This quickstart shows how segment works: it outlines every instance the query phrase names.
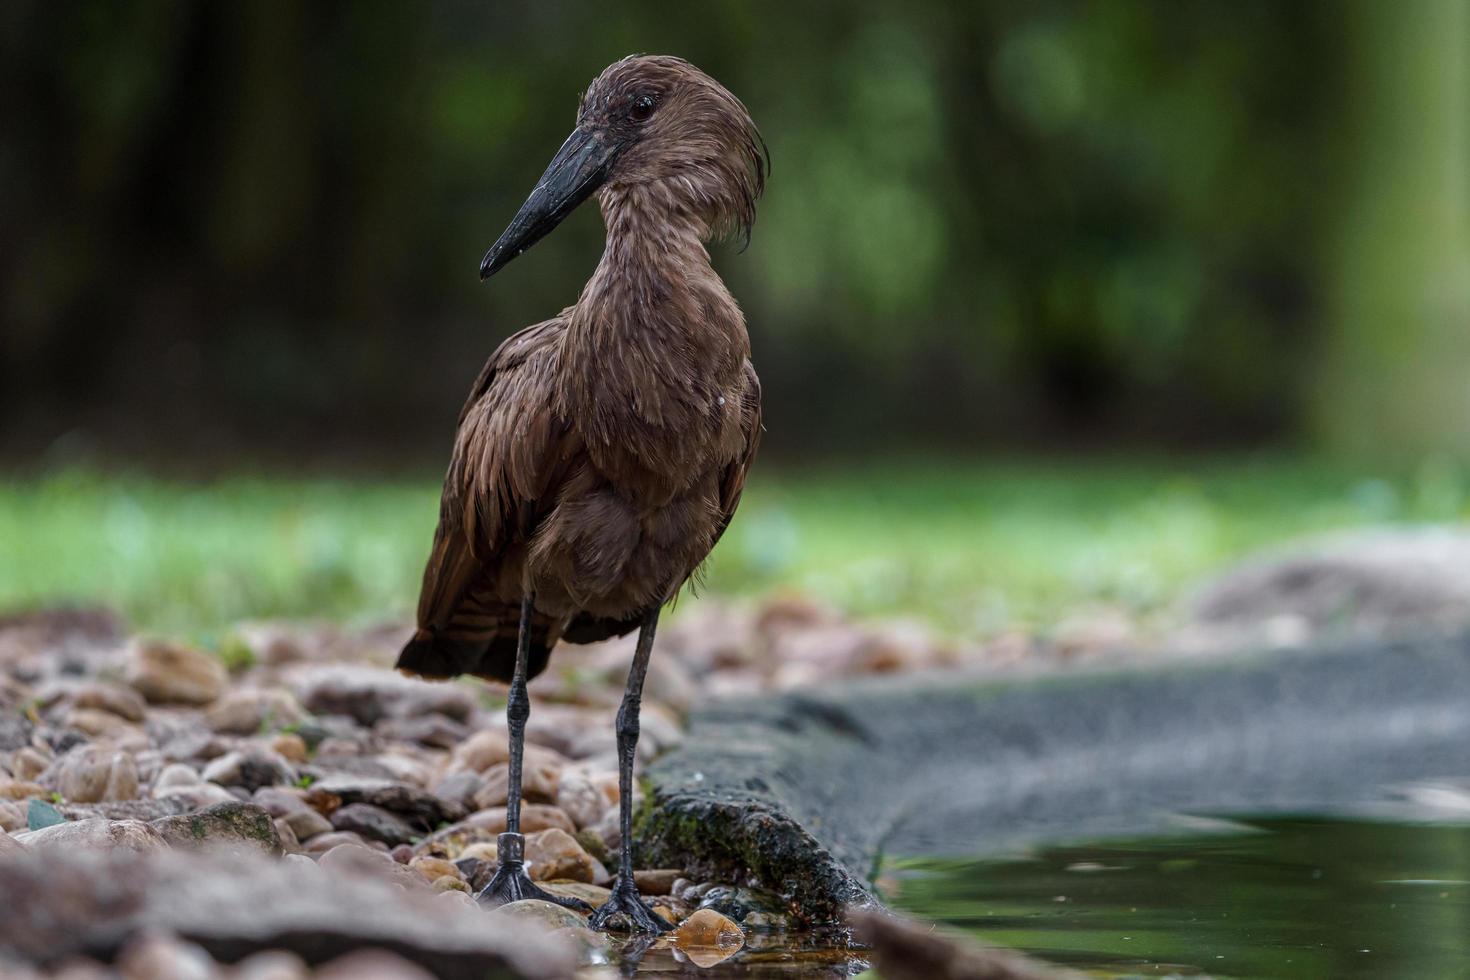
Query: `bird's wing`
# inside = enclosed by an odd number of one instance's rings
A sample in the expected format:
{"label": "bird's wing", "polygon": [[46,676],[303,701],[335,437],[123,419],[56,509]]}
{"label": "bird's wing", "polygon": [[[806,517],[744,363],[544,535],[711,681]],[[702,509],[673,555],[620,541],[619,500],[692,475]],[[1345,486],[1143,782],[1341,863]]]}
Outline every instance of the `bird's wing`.
{"label": "bird's wing", "polygon": [[740,501],[747,475],[755,458],[762,435],[761,414],[761,389],[758,377],[751,362],[747,360],[744,365],[746,385],[742,407],[742,418],[745,437],[745,451],[725,469],[720,488],[720,502],[722,517],[714,539],[717,543],[731,521]]}
{"label": "bird's wing", "polygon": [[555,478],[572,452],[567,428],[557,418],[550,393],[565,319],[561,317],[532,326],[508,338],[488,360],[461,412],[457,436],[442,495],[439,522],[424,577],[418,611],[420,630],[442,631],[458,613],[468,590],[494,571],[505,545],[528,537],[552,502]]}

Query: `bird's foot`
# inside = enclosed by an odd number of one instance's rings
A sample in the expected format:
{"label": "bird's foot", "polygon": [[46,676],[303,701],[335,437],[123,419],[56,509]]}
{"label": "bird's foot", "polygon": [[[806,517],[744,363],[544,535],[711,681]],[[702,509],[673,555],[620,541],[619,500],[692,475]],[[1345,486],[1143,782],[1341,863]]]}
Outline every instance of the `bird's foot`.
{"label": "bird's foot", "polygon": [[524,838],[521,834],[502,833],[498,839],[498,851],[502,857],[491,881],[476,898],[479,903],[494,907],[526,899],[543,900],[579,912],[592,912],[592,906],[579,899],[552,894],[533,883],[526,872],[523,858],[524,848]]}
{"label": "bird's foot", "polygon": [[614,883],[608,900],[594,912],[589,921],[589,926],[596,931],[608,931],[610,921],[615,917],[621,915],[628,929],[635,933],[656,935],[671,930],[673,926],[656,913],[642,899],[634,882],[619,875]]}

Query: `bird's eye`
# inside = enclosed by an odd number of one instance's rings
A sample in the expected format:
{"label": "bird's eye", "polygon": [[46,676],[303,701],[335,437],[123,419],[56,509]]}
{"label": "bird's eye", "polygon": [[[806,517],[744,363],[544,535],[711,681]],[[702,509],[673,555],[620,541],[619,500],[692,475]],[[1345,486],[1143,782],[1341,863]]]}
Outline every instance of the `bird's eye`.
{"label": "bird's eye", "polygon": [[643,122],[650,118],[656,105],[656,98],[651,95],[645,94],[636,98],[633,102],[630,109],[630,116],[636,122]]}

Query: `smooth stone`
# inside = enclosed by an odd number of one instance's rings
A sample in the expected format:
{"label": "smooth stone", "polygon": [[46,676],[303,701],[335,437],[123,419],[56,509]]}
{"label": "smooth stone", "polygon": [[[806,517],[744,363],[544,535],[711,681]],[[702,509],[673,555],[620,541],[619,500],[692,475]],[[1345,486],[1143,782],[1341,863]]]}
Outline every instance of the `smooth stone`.
{"label": "smooth stone", "polygon": [[561,897],[581,899],[596,908],[606,903],[611,895],[610,888],[583,882],[560,880],[543,882],[541,886],[544,890]]}
{"label": "smooth stone", "polygon": [[449,876],[461,881],[465,880],[465,875],[454,863],[441,858],[429,857],[416,857],[409,862],[409,866],[420,874],[431,883],[445,876]]}
{"label": "smooth stone", "polygon": [[586,927],[583,918],[575,912],[553,903],[537,899],[526,899],[502,905],[494,909],[487,918],[494,920],[510,920],[534,922],[549,930],[571,927],[576,928]]}
{"label": "smooth stone", "polygon": [[124,849],[136,851],[153,851],[163,849],[166,845],[161,835],[149,824],[136,820],[109,821],[102,817],[56,824],[16,835],[16,839],[29,847],[85,848]]}
{"label": "smooth stone", "polygon": [[232,976],[233,980],[310,980],[311,971],[304,960],[292,953],[279,950],[269,950],[253,954],[235,964]]}
{"label": "smooth stone", "polygon": [[294,768],[278,754],[260,746],[252,746],[241,751],[231,752],[212,761],[206,766],[201,775],[203,780],[225,786],[241,786],[252,792],[264,786],[290,784],[297,782],[298,777]]}
{"label": "smooth stone", "polygon": [[[472,735],[453,750],[448,767],[449,771],[464,770],[484,773],[492,766],[509,761],[508,735],[504,730],[481,730]],[[570,765],[571,760],[555,750],[538,745],[529,743],[524,746],[523,766],[528,768],[534,765],[545,765],[559,770]]]}
{"label": "smooth stone", "polygon": [[171,937],[159,935],[145,935],[129,944],[118,957],[116,965],[123,980],[158,980],[163,977],[172,980],[215,980],[222,975],[213,958],[201,947]]}
{"label": "smooth stone", "polygon": [[322,965],[313,974],[315,980],[434,980],[434,976],[406,959],[386,950],[366,949],[346,954]]}
{"label": "smooth stone", "polygon": [[299,841],[304,842],[333,831],[333,825],[328,819],[313,809],[303,807],[303,809],[289,812],[280,818],[292,831]]}
{"label": "smooth stone", "polygon": [[484,780],[479,774],[466,770],[449,773],[431,787],[431,792],[440,799],[450,801],[470,811],[475,809],[473,801],[475,795],[483,785]]}
{"label": "smooth stone", "polygon": [[197,812],[154,820],[151,825],[169,845],[185,848],[224,844],[249,846],[270,854],[279,854],[282,850],[282,840],[269,813],[255,803],[232,802],[217,804]]}
{"label": "smooth stone", "polygon": [[711,948],[723,951],[739,950],[744,944],[744,932],[734,921],[710,908],[701,908],[688,917],[673,933],[672,941],[686,952],[696,947]]}
{"label": "smooth stone", "polygon": [[155,799],[180,802],[186,810],[201,809],[212,805],[237,801],[238,797],[224,787],[211,783],[200,783],[195,785],[169,788],[160,794],[155,795]]}
{"label": "smooth stone", "polygon": [[396,862],[386,852],[376,851],[363,845],[343,843],[323,854],[318,863],[321,868],[334,872],[387,878],[410,889],[424,889],[428,887],[422,876],[409,868]]}
{"label": "smooth stone", "polygon": [[0,831],[0,859],[9,854],[23,851],[25,846],[8,833],[4,831]]}
{"label": "smooth stone", "polygon": [[452,750],[470,734],[467,726],[438,714],[429,714],[420,717],[399,719],[391,718],[379,722],[374,728],[375,734],[382,739],[416,743],[428,747]]}
{"label": "smooth stone", "polygon": [[344,844],[352,844],[358,846],[368,846],[366,841],[357,833],[332,831],[326,833],[315,835],[307,842],[304,848],[305,852],[310,855],[323,855],[333,849]]}
{"label": "smooth stone", "polygon": [[675,869],[649,869],[647,870],[635,870],[634,875],[635,884],[641,894],[661,896],[672,894],[676,882],[680,880],[683,872]]}
{"label": "smooth stone", "polygon": [[283,817],[294,812],[311,809],[305,800],[305,792],[295,787],[266,786],[256,790],[252,797],[252,801],[263,807],[274,817]]}
{"label": "smooth stone", "polygon": [[585,770],[575,767],[562,770],[556,789],[555,805],[563,811],[579,829],[589,827],[597,823],[608,811],[609,805],[602,792],[591,780]]}
{"label": "smooth stone", "polygon": [[552,828],[527,835],[525,846],[526,859],[531,877],[535,880],[544,881],[560,879],[591,883],[608,879],[607,871],[566,831],[556,828]]}
{"label": "smooth stone", "polygon": [[[547,763],[527,760],[523,766],[522,797],[525,802],[552,803],[556,802],[560,773],[559,768]],[[497,763],[483,773],[483,784],[473,797],[473,805],[479,810],[506,805],[508,797],[509,763]]]}
{"label": "smooth stone", "polygon": [[440,714],[460,723],[466,721],[475,711],[475,699],[465,688],[455,685],[437,684],[378,669],[348,665],[336,665],[308,671],[298,687],[301,702],[305,708],[319,715],[348,715],[367,728],[386,718],[411,718],[431,714]]}
{"label": "smooth stone", "polygon": [[283,733],[274,737],[270,743],[271,749],[293,764],[305,764],[309,759],[309,751],[305,741],[298,735],[294,733]]}
{"label": "smooth stone", "polygon": [[328,794],[337,798],[344,804],[359,803],[371,804],[407,817],[416,824],[429,827],[462,819],[466,812],[451,801],[442,800],[426,791],[407,784],[390,780],[364,777],[333,775],[317,781],[311,787],[311,793]]}
{"label": "smooth stone", "polygon": [[291,692],[279,689],[247,689],[228,693],[209,708],[205,715],[205,722],[216,732],[239,735],[253,735],[299,725],[308,720],[310,716]]}
{"label": "smooth stone", "polygon": [[146,702],[135,689],[120,685],[90,680],[77,683],[57,685],[39,693],[36,698],[49,708],[59,704],[68,706],[73,709],[89,709],[103,711],[130,722],[143,722],[146,715]]}
{"label": "smooth stone", "polygon": [[[494,844],[498,835],[506,829],[506,808],[496,807],[478,812],[459,822],[444,828],[428,836],[416,846],[417,853],[457,858],[471,846],[477,844]],[[553,807],[541,804],[528,804],[522,807],[521,829],[524,834],[554,828],[572,834],[576,830],[564,813]]]}
{"label": "smooth stone", "polygon": [[47,790],[39,784],[28,781],[8,779],[0,779],[0,799],[18,801],[38,797],[45,797],[49,795]]}
{"label": "smooth stone", "polygon": [[84,746],[73,750],[56,763],[53,777],[57,789],[67,801],[77,803],[132,800],[138,797],[139,782],[136,763],[132,754],[115,750],[104,746]]}
{"label": "smooth stone", "polygon": [[30,746],[25,746],[15,751],[11,756],[10,765],[11,775],[18,781],[24,782],[33,781],[50,766],[50,761],[36,749]]}
{"label": "smooth stone", "polygon": [[435,892],[454,891],[465,892],[467,895],[470,891],[470,886],[466,881],[450,876],[445,876],[431,882],[431,887]]}
{"label": "smooth stone", "polygon": [[0,800],[0,830],[10,832],[28,829],[27,808],[18,801]]}
{"label": "smooth stone", "polygon": [[126,682],[152,704],[206,705],[220,697],[229,676],[222,663],[212,655],[171,643],[153,640],[141,640],[133,645],[125,674]]}
{"label": "smooth stone", "polygon": [[341,831],[352,831],[369,838],[378,840],[390,845],[405,844],[422,835],[415,827],[402,817],[383,808],[364,803],[350,803],[337,810],[331,817],[332,828]]}

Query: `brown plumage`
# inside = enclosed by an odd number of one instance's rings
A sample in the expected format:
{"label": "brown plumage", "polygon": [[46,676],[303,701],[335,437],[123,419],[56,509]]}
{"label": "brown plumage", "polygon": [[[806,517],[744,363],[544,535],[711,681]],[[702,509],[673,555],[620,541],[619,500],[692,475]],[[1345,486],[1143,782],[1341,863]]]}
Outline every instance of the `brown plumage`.
{"label": "brown plumage", "polygon": [[400,656],[398,667],[430,678],[469,674],[511,681],[522,599],[534,595],[527,676],[541,672],[556,642],[586,643],[629,632],[670,599],[704,561],[732,518],[760,438],[760,392],[741,309],[712,268],[704,243],[723,233],[750,228],[767,169],[763,143],[746,109],[733,95],[689,63],[670,57],[631,57],[613,64],[595,80],[581,100],[577,128],[522,211],[555,184],[573,201],[541,201],[540,212],[517,220],[486,257],[481,274],[492,274],[540,237],[594,188],[607,230],[605,253],[574,306],[507,339],[488,360],[462,410],[419,604],[417,631]]}

